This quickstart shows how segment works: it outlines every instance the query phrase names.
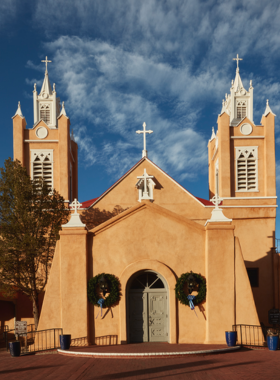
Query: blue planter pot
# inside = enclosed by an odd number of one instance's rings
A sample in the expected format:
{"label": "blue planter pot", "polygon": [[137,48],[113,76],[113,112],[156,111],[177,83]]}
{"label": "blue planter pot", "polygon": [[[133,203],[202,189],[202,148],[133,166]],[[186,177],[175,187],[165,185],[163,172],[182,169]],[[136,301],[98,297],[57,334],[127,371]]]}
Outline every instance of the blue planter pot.
{"label": "blue planter pot", "polygon": [[270,350],[274,351],[277,350],[278,346],[279,337],[277,336],[267,336],[267,345],[269,349]]}
{"label": "blue planter pot", "polygon": [[19,357],[21,352],[21,350],[20,341],[15,341],[17,342],[10,342],[9,345],[10,353],[12,357]]}
{"label": "blue planter pot", "polygon": [[230,347],[236,346],[237,336],[237,332],[235,331],[226,331],[225,334],[227,345]]}
{"label": "blue planter pot", "polygon": [[71,334],[66,334],[64,335],[60,335],[60,345],[62,350],[68,350],[70,348],[71,340]]}

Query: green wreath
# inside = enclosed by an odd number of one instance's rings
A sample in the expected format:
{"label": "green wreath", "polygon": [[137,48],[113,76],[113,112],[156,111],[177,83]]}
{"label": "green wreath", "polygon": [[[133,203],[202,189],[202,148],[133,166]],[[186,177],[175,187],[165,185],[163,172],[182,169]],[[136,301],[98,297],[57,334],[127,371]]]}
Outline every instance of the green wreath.
{"label": "green wreath", "polygon": [[189,295],[184,291],[184,286],[188,279],[189,275],[191,275],[192,274],[199,286],[198,294],[194,297],[193,303],[194,305],[198,305],[206,299],[206,290],[207,292],[206,283],[206,279],[200,275],[191,271],[183,274],[178,279],[175,287],[175,291],[177,299],[183,304],[189,306],[189,301],[187,297]]}
{"label": "green wreath", "polygon": [[98,304],[98,300],[102,297],[101,296],[97,291],[98,286],[99,282],[99,278],[103,275],[105,277],[109,284],[109,296],[105,298],[102,308],[107,308],[112,306],[120,300],[120,283],[118,279],[113,275],[111,274],[101,273],[90,279],[88,283],[88,287],[87,291],[88,297],[89,302],[96,306],[100,307],[100,304]]}

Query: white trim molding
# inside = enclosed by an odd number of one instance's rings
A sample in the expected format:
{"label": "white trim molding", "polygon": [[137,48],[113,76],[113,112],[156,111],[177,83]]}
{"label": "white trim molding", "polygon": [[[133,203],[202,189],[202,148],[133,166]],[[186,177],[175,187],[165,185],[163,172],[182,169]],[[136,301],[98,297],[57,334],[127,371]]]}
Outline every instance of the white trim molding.
{"label": "white trim molding", "polygon": [[25,143],[31,143],[29,142],[36,143],[57,143],[60,141],[58,140],[24,140]]}
{"label": "white trim molding", "polygon": [[263,139],[266,137],[264,136],[231,136],[231,139]]}

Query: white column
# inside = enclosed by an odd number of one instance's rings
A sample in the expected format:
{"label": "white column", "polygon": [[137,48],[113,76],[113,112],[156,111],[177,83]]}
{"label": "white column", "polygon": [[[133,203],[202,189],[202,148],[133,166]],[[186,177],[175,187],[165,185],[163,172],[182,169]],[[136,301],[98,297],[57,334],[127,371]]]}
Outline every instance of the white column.
{"label": "white column", "polygon": [[250,95],[250,112],[249,117],[252,122],[253,122],[253,88],[251,82],[250,85],[249,91]]}
{"label": "white column", "polygon": [[34,116],[34,125],[38,120],[38,110],[37,97],[36,84],[34,84],[33,96],[33,100]]}
{"label": "white column", "polygon": [[231,110],[230,123],[231,123],[235,116],[235,100],[234,91],[233,84],[230,90],[231,92]]}
{"label": "white column", "polygon": [[56,100],[56,96],[55,85],[54,83],[53,90],[53,105],[52,110],[53,108],[52,116],[53,114],[52,121],[53,126],[56,126],[57,120],[57,115],[56,111],[57,113]]}

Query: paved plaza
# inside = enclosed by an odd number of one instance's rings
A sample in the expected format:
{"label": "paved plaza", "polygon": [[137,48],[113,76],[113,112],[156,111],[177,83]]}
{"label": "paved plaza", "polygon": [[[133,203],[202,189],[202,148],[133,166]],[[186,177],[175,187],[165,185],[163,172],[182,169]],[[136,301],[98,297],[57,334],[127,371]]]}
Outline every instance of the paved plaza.
{"label": "paved plaza", "polygon": [[165,379],[169,380],[176,379],[200,380],[241,379],[280,379],[280,351],[271,352],[266,349],[258,350],[242,349],[237,351],[223,354],[191,355],[187,357],[158,359],[105,359],[79,358],[57,354],[46,354],[22,356],[14,359],[7,353],[0,352],[0,380],[10,379],[31,380],[41,379],[46,380],[72,380],[81,379],[85,380],[94,379],[106,380],[115,379]]}

